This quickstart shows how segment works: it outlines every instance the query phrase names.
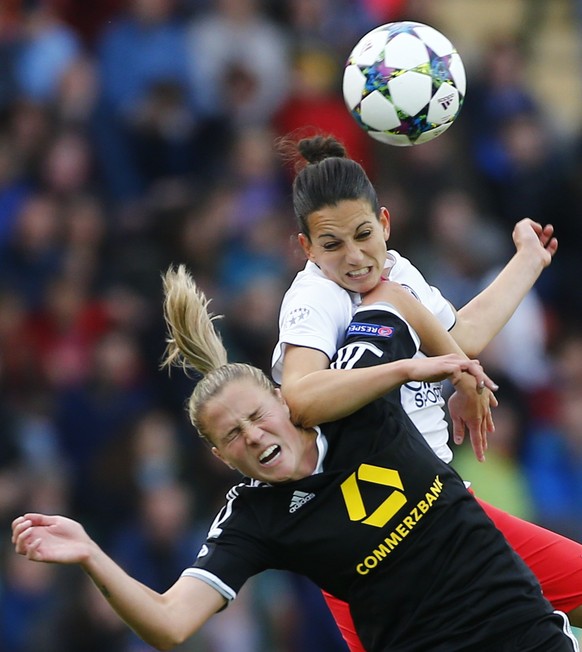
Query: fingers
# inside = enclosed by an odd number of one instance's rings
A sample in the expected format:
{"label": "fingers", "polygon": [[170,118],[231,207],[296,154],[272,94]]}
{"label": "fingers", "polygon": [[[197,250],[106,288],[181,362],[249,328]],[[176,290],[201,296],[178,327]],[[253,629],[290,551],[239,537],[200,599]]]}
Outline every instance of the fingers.
{"label": "fingers", "polygon": [[[467,423],[469,429],[472,447],[475,455],[478,461],[483,462],[485,461],[485,446],[481,428],[482,421],[477,422]],[[485,441],[486,443],[486,436]]]}
{"label": "fingers", "polygon": [[493,392],[499,389],[498,385],[487,375],[480,364],[479,360],[468,360],[465,366],[463,366],[464,370],[474,376],[477,382],[477,390],[480,394],[486,388]]}
{"label": "fingers", "polygon": [[486,438],[488,433],[492,433],[495,431],[495,427],[492,414],[490,410],[489,410],[486,418],[485,429],[485,437],[486,435]]}
{"label": "fingers", "polygon": [[31,521],[23,517],[21,517],[13,522],[12,543],[14,544],[16,552],[22,555],[29,556],[29,552],[32,544],[33,528]]}
{"label": "fingers", "polygon": [[554,256],[557,251],[558,247],[558,242],[557,238],[553,237],[552,237],[545,246],[546,251],[548,251],[552,257]]}
{"label": "fingers", "polygon": [[463,443],[465,436],[465,425],[460,418],[452,418],[453,433],[453,437],[455,444],[460,445]]}

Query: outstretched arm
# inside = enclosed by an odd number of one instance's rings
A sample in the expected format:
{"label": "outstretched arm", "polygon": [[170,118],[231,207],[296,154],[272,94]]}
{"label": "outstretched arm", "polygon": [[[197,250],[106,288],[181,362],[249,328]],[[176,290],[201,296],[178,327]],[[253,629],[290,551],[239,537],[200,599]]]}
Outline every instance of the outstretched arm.
{"label": "outstretched arm", "polygon": [[470,357],[477,357],[509,320],[523,299],[532,288],[542,272],[551,262],[558,248],[558,243],[551,225],[545,226],[526,218],[516,224],[512,236],[517,252],[489,286],[458,311],[456,323],[450,332],[461,348]]}
{"label": "outstretched arm", "polygon": [[181,643],[193,634],[215,613],[224,606],[225,598],[209,585],[195,578],[182,577],[164,594],[157,593],[128,575],[90,538],[79,523],[65,517],[30,513],[15,519],[12,525],[12,540],[18,553],[34,561],[68,564],[79,564],[90,577],[117,613],[144,641],[160,650],[169,650]]}

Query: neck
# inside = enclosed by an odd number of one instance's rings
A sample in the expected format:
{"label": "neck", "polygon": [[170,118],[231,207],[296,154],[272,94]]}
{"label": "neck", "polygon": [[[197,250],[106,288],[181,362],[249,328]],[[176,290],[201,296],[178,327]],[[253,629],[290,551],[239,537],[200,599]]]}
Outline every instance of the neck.
{"label": "neck", "polygon": [[313,474],[317,466],[319,457],[319,452],[317,444],[317,432],[312,428],[307,429],[298,427],[304,444],[304,453],[302,467],[303,474],[302,477],[307,477]]}

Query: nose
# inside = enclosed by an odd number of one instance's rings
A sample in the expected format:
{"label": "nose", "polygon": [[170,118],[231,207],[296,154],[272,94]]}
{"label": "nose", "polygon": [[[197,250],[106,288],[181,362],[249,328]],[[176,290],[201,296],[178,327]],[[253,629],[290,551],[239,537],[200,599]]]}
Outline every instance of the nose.
{"label": "nose", "polygon": [[245,440],[247,444],[254,444],[259,442],[262,437],[263,432],[261,428],[255,424],[250,423],[245,426],[243,433]]}
{"label": "nose", "polygon": [[355,242],[351,242],[347,244],[346,260],[349,264],[354,265],[362,264],[360,263],[364,260],[364,255],[360,245]]}

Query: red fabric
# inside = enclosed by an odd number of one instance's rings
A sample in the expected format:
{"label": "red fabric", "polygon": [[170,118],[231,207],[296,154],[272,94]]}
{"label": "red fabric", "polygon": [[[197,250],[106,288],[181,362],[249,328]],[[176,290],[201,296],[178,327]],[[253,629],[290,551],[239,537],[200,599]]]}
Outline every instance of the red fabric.
{"label": "red fabric", "polygon": [[[546,529],[513,516],[476,498],[478,502],[510,544],[535,574],[541,584],[544,595],[555,609],[567,613],[582,604],[582,545]],[[326,593],[322,592],[327,604],[351,652],[366,652],[355,631],[348,604]]]}
{"label": "red fabric", "polygon": [[484,502],[476,499],[510,544],[530,568],[539,580],[545,596],[556,609],[567,613],[582,604],[582,545],[574,541],[539,526],[522,520]]}

